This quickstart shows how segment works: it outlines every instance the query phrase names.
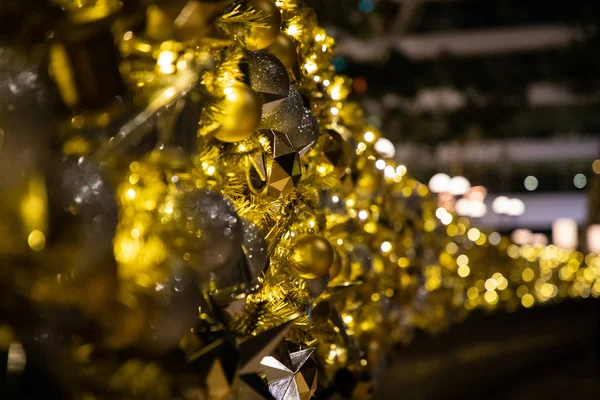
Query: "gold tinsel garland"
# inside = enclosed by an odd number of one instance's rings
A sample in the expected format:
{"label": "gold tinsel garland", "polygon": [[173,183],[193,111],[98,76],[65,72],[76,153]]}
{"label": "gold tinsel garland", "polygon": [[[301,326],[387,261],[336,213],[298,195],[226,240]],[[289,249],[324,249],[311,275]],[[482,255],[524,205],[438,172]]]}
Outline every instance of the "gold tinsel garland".
{"label": "gold tinsel garland", "polygon": [[[335,41],[317,24],[315,13],[296,0],[173,1],[122,8],[118,1],[61,2],[67,34],[58,35],[50,45],[51,72],[72,115],[56,137],[64,157],[57,170],[41,158],[18,182],[4,187],[8,223],[1,224],[10,244],[0,253],[10,268],[2,273],[3,309],[0,343],[7,348],[21,342],[30,357],[53,355],[60,361],[53,375],[76,398],[257,398],[302,399],[339,392],[345,397],[368,397],[374,367],[393,343],[410,341],[415,328],[438,332],[463,319],[475,308],[512,310],[566,297],[600,297],[600,257],[546,246],[516,246],[504,238],[479,231],[465,218],[437,219],[437,204],[426,186],[409,177],[405,167],[382,157],[373,147],[381,134],[365,124],[359,105],[348,101],[351,79],[336,74],[330,63]],[[122,57],[112,58],[128,89],[100,101],[102,87],[121,78],[76,62],[81,52],[98,62],[93,43],[114,39]],[[62,337],[49,348],[36,346],[31,327]],[[19,130],[1,127],[7,138]],[[19,145],[34,149],[33,138]],[[145,138],[155,136],[155,142],[145,147]],[[23,302],[25,315],[12,305]]]}

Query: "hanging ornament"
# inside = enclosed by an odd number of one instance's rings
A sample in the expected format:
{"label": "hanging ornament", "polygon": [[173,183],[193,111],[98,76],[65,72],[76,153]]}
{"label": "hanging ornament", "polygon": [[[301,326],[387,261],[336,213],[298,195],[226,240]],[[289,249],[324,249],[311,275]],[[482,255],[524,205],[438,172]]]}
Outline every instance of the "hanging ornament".
{"label": "hanging ornament", "polygon": [[156,304],[150,322],[150,328],[146,334],[146,345],[155,350],[164,350],[176,347],[182,338],[196,326],[201,309],[205,314],[207,309],[206,302],[201,290],[203,284],[200,274],[182,260],[174,264],[171,276],[161,284],[157,285],[155,298]]}
{"label": "hanging ornament", "polygon": [[290,194],[298,183],[301,177],[302,169],[298,153],[286,135],[280,132],[273,130],[263,130],[261,132],[269,136],[272,144],[273,158],[268,179],[268,183],[267,196],[278,199],[285,197]]}
{"label": "hanging ornament", "polygon": [[304,108],[302,118],[297,130],[288,133],[288,137],[296,149],[298,149],[299,155],[302,157],[308,153],[316,143],[319,135],[319,127],[318,122],[315,116],[308,108]]}
{"label": "hanging ornament", "polygon": [[280,32],[277,36],[276,40],[268,47],[268,50],[276,56],[288,70],[292,70],[298,63],[298,57],[296,44],[292,38],[288,35],[286,33]]}
{"label": "hanging ornament", "polygon": [[290,352],[283,343],[280,347],[286,348],[281,353],[279,359],[274,356],[268,356],[263,358],[261,362],[260,373],[265,376],[269,386],[269,391],[276,400],[302,400],[309,399],[315,394],[317,387],[317,367],[316,362],[312,359],[315,348],[308,348]]}
{"label": "hanging ornament", "polygon": [[[59,264],[62,269],[62,283],[65,287],[78,286],[80,290],[79,304],[89,311],[96,310],[110,300],[116,288],[116,266],[112,250],[112,245],[117,223],[117,206],[114,193],[95,164],[87,158],[70,156],[54,163],[49,169],[46,186],[49,218],[48,230],[44,232],[40,230],[31,232],[30,239],[37,231],[40,240],[47,244],[41,246],[45,251],[45,258],[52,264]],[[39,202],[44,200],[45,194],[41,196],[33,194]],[[28,213],[33,213],[33,209],[23,210]],[[32,197],[30,205],[34,205]]]}
{"label": "hanging ornament", "polygon": [[286,70],[282,63],[274,56],[265,50],[247,52],[245,58],[248,65],[248,75],[250,87],[261,96],[263,100],[262,113],[263,118],[271,115],[286,98],[289,94],[290,90],[290,81]]}
{"label": "hanging ornament", "polygon": [[332,246],[327,239],[321,236],[312,234],[307,234],[301,236],[295,240],[292,250],[292,266],[295,272],[302,277],[306,279],[314,279],[319,278],[328,273],[334,261],[334,254]]}
{"label": "hanging ornament", "polygon": [[346,172],[346,168],[350,165],[351,150],[349,145],[339,133],[334,130],[328,129],[327,134],[324,138],[323,147],[323,152],[328,161],[333,165],[336,176],[342,178]]}
{"label": "hanging ornament", "polygon": [[250,26],[245,38],[246,48],[250,50],[258,50],[266,48],[275,41],[280,30],[281,24],[281,13],[273,0],[248,0],[247,5],[261,14],[260,23],[255,24]]}
{"label": "hanging ornament", "polygon": [[304,114],[304,109],[302,97],[298,91],[294,86],[290,86],[289,95],[273,112],[263,118],[260,124],[260,129],[273,129],[286,134],[290,134],[296,131],[300,125]]}
{"label": "hanging ornament", "polygon": [[203,287],[208,290],[219,289],[235,285],[246,281],[238,267],[238,263],[243,238],[242,225],[233,205],[228,200],[218,193],[203,189],[193,189],[176,192],[167,198],[161,209],[166,218],[172,217],[171,223],[174,228],[165,230],[163,238],[167,246],[174,254],[187,261],[197,270],[200,275]]}
{"label": "hanging ornament", "polygon": [[243,240],[240,250],[240,255],[237,267],[241,276],[241,280],[233,285],[228,287],[220,288],[216,291],[214,291],[212,297],[215,301],[230,317],[234,318],[240,315],[244,312],[244,307],[248,298],[248,294],[253,293],[260,288],[262,280],[261,276],[266,270],[269,263],[269,259],[267,254],[268,246],[263,233],[255,223],[241,217],[243,236]]}
{"label": "hanging ornament", "polygon": [[226,142],[236,142],[246,139],[252,135],[259,126],[261,115],[261,106],[259,98],[251,88],[245,84],[240,82],[235,82],[223,90],[224,96],[216,105],[210,108],[211,115],[216,126],[215,137],[220,140]]}

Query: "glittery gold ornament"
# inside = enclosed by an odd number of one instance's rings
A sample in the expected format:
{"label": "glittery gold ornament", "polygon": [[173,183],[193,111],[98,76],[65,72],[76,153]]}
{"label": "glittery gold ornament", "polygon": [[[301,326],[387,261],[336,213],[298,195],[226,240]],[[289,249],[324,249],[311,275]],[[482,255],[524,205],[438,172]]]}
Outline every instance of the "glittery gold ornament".
{"label": "glittery gold ornament", "polygon": [[340,178],[344,176],[346,169],[349,165],[350,161],[350,146],[338,132],[331,129],[327,131],[327,135],[324,139],[323,148],[323,152],[328,161],[333,165],[336,175]]}
{"label": "glittery gold ornament", "polygon": [[301,235],[294,243],[292,250],[292,265],[295,271],[302,277],[306,279],[315,279],[323,276],[328,273],[334,261],[334,251],[328,240],[322,236],[311,234]]}
{"label": "glittery gold ornament", "polygon": [[258,50],[266,48],[275,41],[280,30],[281,22],[281,13],[273,0],[249,0],[248,5],[262,14],[261,26],[251,26],[246,35],[246,47],[250,50]]}
{"label": "glittery gold ornament", "polygon": [[219,124],[214,137],[225,142],[237,142],[248,138],[259,126],[261,115],[261,104],[255,92],[250,87],[238,81],[224,89],[224,96],[217,106],[219,111],[214,113],[215,122]]}
{"label": "glittery gold ornament", "polygon": [[291,69],[298,63],[298,56],[295,43],[293,39],[288,35],[280,31],[274,43],[269,46],[268,50],[276,56],[282,63],[286,68]]}

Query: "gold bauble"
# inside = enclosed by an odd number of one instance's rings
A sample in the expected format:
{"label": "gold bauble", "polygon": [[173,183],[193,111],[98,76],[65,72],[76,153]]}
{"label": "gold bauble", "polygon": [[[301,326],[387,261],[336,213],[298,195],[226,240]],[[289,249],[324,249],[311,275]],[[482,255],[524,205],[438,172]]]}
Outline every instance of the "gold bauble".
{"label": "gold bauble", "polygon": [[302,277],[306,279],[314,279],[319,278],[328,273],[334,261],[334,251],[331,245],[327,239],[321,236],[312,234],[306,234],[299,237],[295,242],[293,246],[292,265],[295,271]]}
{"label": "gold bauble", "polygon": [[296,45],[293,39],[288,35],[282,32],[277,35],[275,42],[270,45],[268,50],[278,58],[286,68],[290,69],[294,67],[298,60]]}
{"label": "gold bauble", "polygon": [[249,0],[247,4],[254,9],[264,14],[265,18],[261,22],[262,27],[251,27],[246,35],[246,48],[249,50],[258,50],[263,49],[269,46],[275,41],[280,30],[281,22],[281,13],[273,0]]}
{"label": "gold bauble", "polygon": [[219,128],[216,130],[215,137],[220,140],[226,142],[235,142],[247,139],[255,132],[259,125],[262,113],[262,108],[260,100],[254,91],[246,84],[240,82],[236,82],[224,89],[224,98],[220,101],[219,108],[224,112],[215,114],[215,122],[219,123]]}

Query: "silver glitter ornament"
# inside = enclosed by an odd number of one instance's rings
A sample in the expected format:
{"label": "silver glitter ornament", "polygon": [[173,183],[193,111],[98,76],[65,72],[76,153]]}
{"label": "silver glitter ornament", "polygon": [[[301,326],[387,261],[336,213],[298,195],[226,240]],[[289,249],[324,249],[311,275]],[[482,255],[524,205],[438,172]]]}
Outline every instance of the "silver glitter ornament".
{"label": "silver glitter ornament", "polygon": [[64,264],[70,267],[65,279],[78,279],[101,273],[115,274],[115,267],[112,244],[118,221],[118,210],[113,190],[105,180],[97,166],[87,158],[69,156],[54,164],[55,170],[50,169],[47,178],[47,191],[50,216],[50,227],[48,237],[49,246],[62,254]]}
{"label": "silver glitter ornament", "polygon": [[285,100],[290,92],[290,80],[286,69],[279,59],[269,52],[264,50],[257,51],[248,51],[246,54],[246,60],[248,64],[248,76],[251,88],[263,97],[263,117],[266,117],[274,113],[277,109]]}
{"label": "silver glitter ornament", "polygon": [[303,108],[303,115],[300,123],[297,129],[287,133],[290,140],[299,153],[301,157],[307,154],[310,150],[315,145],[318,138],[319,130],[318,120],[308,108]]}
{"label": "silver glitter ornament", "polygon": [[[175,233],[168,231],[165,238],[176,254],[190,253],[190,263],[199,274],[204,288],[223,288],[239,284],[245,281],[243,274],[238,265],[243,237],[242,224],[232,203],[220,194],[209,190],[195,190],[184,192],[178,195],[172,208],[180,212],[174,218],[177,228]],[[178,233],[183,234],[182,238],[176,237]]]}
{"label": "silver glitter ornament", "polygon": [[259,129],[272,129],[287,134],[296,132],[301,124],[304,113],[304,108],[302,98],[299,92],[294,86],[290,86],[289,95],[276,109],[273,113],[268,116],[264,116],[259,126]]}
{"label": "silver glitter ornament", "polygon": [[172,275],[156,288],[155,306],[149,332],[145,341],[146,346],[155,351],[163,351],[176,347],[183,336],[189,333],[192,328],[197,324],[200,308],[207,306],[200,287],[200,275],[182,261],[174,262]]}

